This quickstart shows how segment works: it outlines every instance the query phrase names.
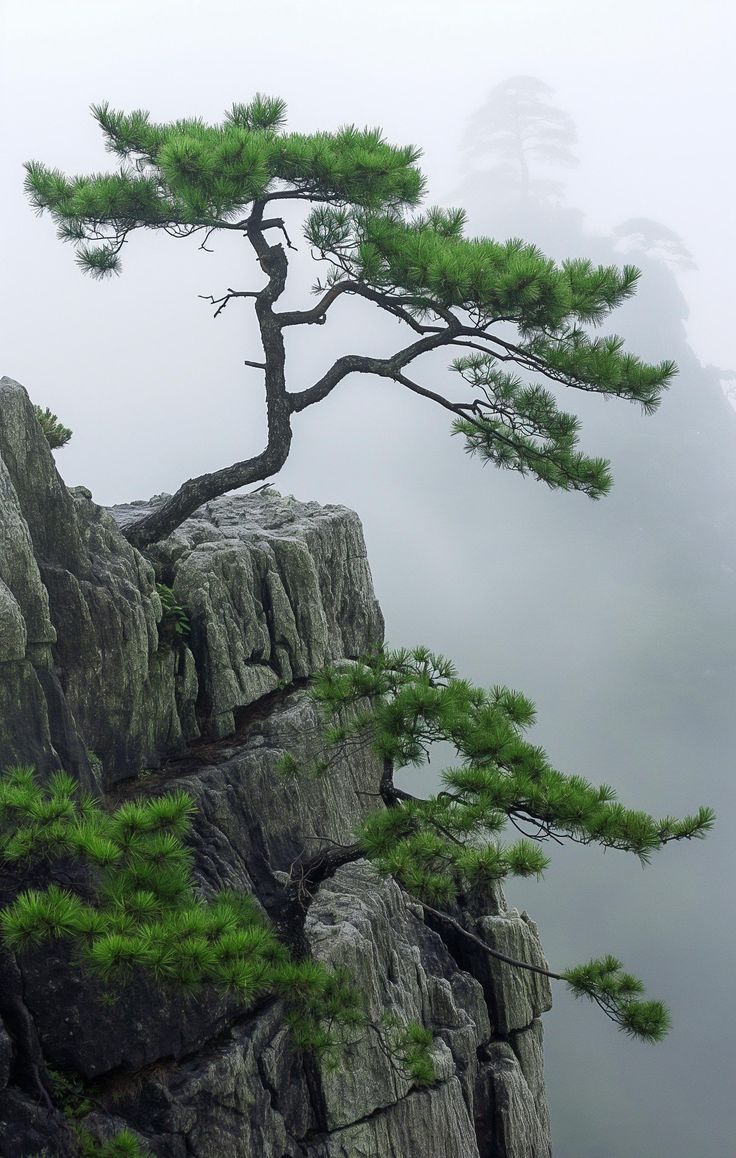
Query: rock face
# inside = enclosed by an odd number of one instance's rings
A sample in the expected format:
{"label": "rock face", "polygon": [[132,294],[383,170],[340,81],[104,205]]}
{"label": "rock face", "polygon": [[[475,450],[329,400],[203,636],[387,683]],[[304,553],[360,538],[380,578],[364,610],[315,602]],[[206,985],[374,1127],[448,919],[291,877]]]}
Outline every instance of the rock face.
{"label": "rock face", "polygon": [[[303,683],[325,661],[359,655],[379,643],[383,634],[358,518],[345,508],[305,504],[270,493],[224,498],[205,506],[145,560],[119,533],[141,504],[104,511],[82,488],[65,488],[22,386],[0,380],[0,767],[32,762],[43,776],[62,766],[110,804],[184,788],[198,805],[191,841],[198,885],[204,895],[224,887],[250,892],[276,921],[283,912],[287,876],[297,857],[351,841],[355,826],[376,803],[381,770],[371,754],[354,754],[320,779],[285,780],[275,766],[286,751],[307,762],[317,750],[319,726]],[[293,1046],[280,1003],[272,998],[246,1008],[213,993],[163,993],[146,976],[132,975],[111,1000],[60,940],[16,957],[0,948],[0,1157],[77,1158],[81,1147],[59,1093],[59,1074],[91,1098],[77,1124],[100,1141],[127,1127],[139,1137],[142,1151],[164,1158],[548,1158],[550,1151],[543,1074],[541,1014],[550,1006],[548,987],[540,978],[499,963],[446,928],[428,926],[421,907],[364,861],[343,866],[319,885],[298,934],[301,948],[329,966],[347,969],[365,995],[374,1028],[343,1047],[339,1069],[320,1068]],[[489,911],[459,913],[468,928],[505,953],[543,963],[535,926],[497,895]],[[432,1029],[435,1084],[414,1089],[377,1030],[386,1014]],[[166,643],[157,580],[170,586],[192,622],[189,639]],[[19,886],[0,874],[0,904],[7,904]]]}

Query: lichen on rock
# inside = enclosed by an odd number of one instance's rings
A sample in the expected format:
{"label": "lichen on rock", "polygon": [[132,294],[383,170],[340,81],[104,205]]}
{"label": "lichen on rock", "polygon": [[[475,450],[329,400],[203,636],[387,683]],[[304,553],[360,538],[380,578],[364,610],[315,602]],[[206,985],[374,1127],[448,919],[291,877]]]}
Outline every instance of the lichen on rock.
{"label": "lichen on rock", "polygon": [[[380,763],[370,752],[352,752],[319,778],[285,779],[276,768],[287,751],[308,765],[319,748],[320,724],[304,684],[324,662],[358,656],[381,642],[383,629],[358,516],[344,508],[304,503],[269,492],[220,498],[201,509],[145,558],[130,546],[119,529],[145,503],[105,510],[82,488],[65,487],[24,388],[8,378],[0,381],[0,768],[19,762],[35,765],[41,778],[62,766],[109,806],[175,789],[188,791],[197,808],[190,840],[196,886],[204,899],[223,887],[251,893],[294,947],[333,968],[346,968],[364,995],[371,1025],[345,1042],[335,1070],[295,1048],[280,999],[265,997],[251,1008],[212,992],[162,992],[149,977],[131,975],[111,992],[89,977],[63,940],[16,957],[0,948],[0,1156],[79,1158],[78,1136],[50,1095],[49,1069],[78,1076],[93,1103],[76,1122],[100,1141],[130,1128],[148,1153],[166,1158],[549,1158],[549,1131],[543,1080],[541,1014],[550,1004],[546,983],[453,942],[397,884],[363,861],[343,866],[317,886],[303,908],[294,905],[294,868],[299,859],[350,841],[368,809],[379,807]],[[488,910],[459,912],[468,928],[505,952],[542,963],[543,955],[533,922],[506,906],[500,892]],[[391,1027],[415,1021],[433,1032],[434,1084],[417,1089],[391,1055]],[[188,637],[161,640],[157,581],[169,585],[192,625]],[[20,888],[17,872],[0,874],[3,907]]]}

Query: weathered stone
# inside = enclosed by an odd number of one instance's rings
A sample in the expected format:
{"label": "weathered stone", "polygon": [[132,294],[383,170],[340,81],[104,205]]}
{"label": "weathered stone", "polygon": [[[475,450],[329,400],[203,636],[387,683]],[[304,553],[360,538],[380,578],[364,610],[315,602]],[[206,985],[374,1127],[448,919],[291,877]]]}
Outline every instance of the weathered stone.
{"label": "weathered stone", "polygon": [[0,578],[0,663],[25,660],[27,640],[27,629],[19,604],[6,584]]}
{"label": "weathered stone", "polygon": [[44,1056],[53,1067],[78,1073],[88,1081],[115,1070],[131,1073],[164,1058],[177,1059],[196,1050],[223,1030],[233,1018],[244,1011],[242,1004],[211,991],[189,994],[158,986],[142,971],[108,988],[77,962],[66,943],[62,942],[21,955],[20,963],[23,980],[23,999],[37,1026]]}
{"label": "weathered stone", "polygon": [[50,732],[47,703],[36,672],[30,662],[24,660],[19,662],[0,664],[0,770],[16,764],[34,764],[42,774],[52,769],[58,769],[60,761],[54,748]]}
{"label": "weathered stone", "polygon": [[[360,522],[354,512],[341,507],[304,503],[271,493],[223,497],[207,504],[151,552],[162,575],[171,582],[178,601],[188,610],[192,628],[190,641],[200,678],[199,708],[205,729],[216,737],[233,732],[235,713],[281,685],[308,676],[333,658],[361,656],[382,638],[383,622],[373,589]],[[122,526],[145,505],[111,508]]]}
{"label": "weathered stone", "polygon": [[[45,454],[50,457],[49,445],[28,447],[33,433],[32,413],[25,391],[11,380],[4,378],[0,380],[0,578],[14,598],[24,622],[27,639],[33,643],[53,643],[56,637],[49,613],[48,595],[42,583],[30,530],[16,486],[16,474],[23,478]],[[6,457],[11,453],[15,471],[11,476]]]}
{"label": "weathered stone", "polygon": [[533,1094],[528,1085],[516,1055],[508,1043],[497,1041],[486,1047],[483,1056],[484,1064],[480,1072],[482,1081],[490,1084],[490,1113],[486,1111],[484,1128],[491,1126],[494,1149],[487,1150],[481,1149],[481,1154],[502,1154],[506,1158],[550,1158],[550,1144],[546,1115],[540,1120]]}
{"label": "weathered stone", "polygon": [[1,1018],[0,1021],[0,1092],[7,1087],[10,1075],[13,1051],[12,1046],[12,1040]]}
{"label": "weathered stone", "polygon": [[73,499],[56,470],[54,459],[25,389],[12,379],[4,377],[0,381],[0,456],[4,461],[24,519],[30,533],[36,558],[41,565],[62,566],[76,571],[84,566],[84,551],[74,515]]}
{"label": "weathered stone", "polygon": [[[81,488],[65,488],[23,388],[5,378],[0,383],[0,764],[33,762],[43,774],[63,765],[87,788],[105,792],[105,806],[181,787],[198,806],[191,836],[195,881],[203,897],[224,886],[252,892],[297,948],[334,967],[346,967],[364,993],[373,1026],[358,1040],[346,1041],[337,1072],[301,1055],[284,1025],[285,1007],[268,996],[252,1009],[210,991],[187,996],[157,989],[149,977],[136,973],[107,993],[61,940],[20,955],[1,953],[0,1006],[7,1030],[0,1043],[0,1157],[38,1154],[77,1158],[78,1146],[58,1110],[43,1104],[49,1064],[93,1082],[95,1109],[82,1124],[100,1142],[129,1127],[160,1158],[549,1158],[539,1013],[549,1005],[547,981],[500,964],[450,926],[425,922],[423,908],[364,861],[344,866],[317,887],[302,930],[293,896],[302,863],[318,852],[350,843],[367,810],[378,807],[381,765],[370,753],[353,754],[322,776],[284,779],[275,768],[284,751],[309,770],[319,754],[319,723],[305,690],[293,686],[328,660],[357,656],[379,643],[383,633],[357,516],[341,508],[304,504],[270,493],[222,498],[201,509],[151,554],[157,568],[191,618],[191,647],[158,643],[162,611],[152,563],[130,547],[118,527],[148,504],[116,509],[114,519]],[[544,963],[535,928],[495,891],[490,898],[468,898],[460,919],[495,947],[521,960]],[[400,1026],[414,1020],[432,1030],[436,1082],[426,1089],[413,1089],[383,1017],[388,1011]],[[29,881],[8,866],[0,879],[0,905],[6,905]],[[63,867],[70,888],[81,870],[72,857]]]}
{"label": "weathered stone", "polygon": [[305,930],[314,957],[333,967],[347,970],[365,999],[373,1029],[344,1046],[344,1063],[337,1072],[322,1075],[328,1126],[331,1131],[368,1116],[406,1096],[412,1086],[398,1061],[387,1065],[387,1056],[395,1046],[395,1031],[383,1022],[387,1015],[403,1025],[415,1020],[437,1031],[433,1061],[438,1079],[453,1079],[458,1057],[462,1074],[471,1072],[477,1048],[490,1034],[480,987],[468,977],[464,994],[476,1019],[456,1000],[456,993],[447,977],[429,976],[423,965],[421,945],[433,938],[433,956],[441,959],[444,972],[451,976],[458,971],[441,942],[408,910],[402,892],[393,880],[382,880],[369,863],[362,862],[344,867],[322,885],[308,913]]}
{"label": "weathered stone", "polygon": [[16,1087],[11,1086],[0,1096],[0,1158],[80,1158],[79,1143],[70,1126],[59,1110],[41,1105]]}
{"label": "weathered stone", "polygon": [[[548,979],[543,975],[511,966],[479,950],[473,956],[474,963],[473,972],[483,985],[494,1031],[504,1037],[514,1030],[523,1029],[551,1007],[551,993]],[[477,920],[476,929],[489,946],[519,961],[546,968],[547,964],[540,943],[536,926],[526,913],[519,914],[514,908],[504,914],[482,917]]]}
{"label": "weathered stone", "polygon": [[306,1152],[308,1158],[407,1158],[414,1155],[430,1158],[479,1158],[476,1140],[463,1098],[460,1083],[454,1077],[428,1090],[417,1090],[362,1122],[334,1131],[322,1142],[309,1146]]}
{"label": "weathered stone", "polygon": [[537,1117],[545,1136],[549,1136],[550,1124],[544,1076],[543,1033],[543,1022],[538,1017],[526,1029],[512,1033],[509,1041],[515,1053],[528,1088],[533,1098],[537,1113]]}
{"label": "weathered stone", "polygon": [[[264,1013],[230,1029],[219,1042],[177,1066],[165,1064],[139,1078],[117,1081],[114,1093],[115,1125],[133,1125],[155,1148],[157,1158],[290,1158],[305,1153],[297,1140],[306,1136],[315,1126],[306,1079],[298,1057],[283,1030],[283,1008],[275,1003]],[[110,1119],[97,1114],[90,1123],[99,1137],[110,1132]]]}
{"label": "weathered stone", "polygon": [[115,800],[155,795],[165,791],[184,790],[193,798],[196,808],[190,842],[194,855],[195,872],[204,889],[238,888],[257,893],[266,908],[277,912],[283,905],[289,870],[298,875],[298,865],[326,844],[345,841],[370,807],[375,807],[381,771],[380,761],[368,751],[356,751],[322,776],[285,777],[277,771],[277,763],[286,752],[297,753],[304,768],[312,767],[321,752],[320,727],[313,703],[304,689],[280,692],[271,698],[268,711],[257,711],[241,728],[231,747],[221,743],[217,748],[218,763],[205,762],[213,747],[203,745],[201,758],[196,757],[197,747],[182,761],[172,760],[164,769],[119,787]]}
{"label": "weathered stone", "polygon": [[[24,616],[29,644],[53,644],[53,659],[76,730],[81,734],[80,750],[91,749],[100,761],[107,784],[136,772],[197,733],[193,710],[197,692],[193,663],[160,651],[156,622],[161,616],[161,603],[155,591],[153,568],[126,541],[107,512],[92,503],[85,488],[67,489],[56,469],[53,457],[24,388],[6,377],[0,383],[0,576],[15,597]],[[50,668],[51,655],[35,652],[32,658],[35,665]],[[52,723],[63,716],[68,733],[69,717],[57,711],[50,714]],[[68,753],[71,744],[67,733],[60,742]],[[51,747],[56,747],[52,726]]]}

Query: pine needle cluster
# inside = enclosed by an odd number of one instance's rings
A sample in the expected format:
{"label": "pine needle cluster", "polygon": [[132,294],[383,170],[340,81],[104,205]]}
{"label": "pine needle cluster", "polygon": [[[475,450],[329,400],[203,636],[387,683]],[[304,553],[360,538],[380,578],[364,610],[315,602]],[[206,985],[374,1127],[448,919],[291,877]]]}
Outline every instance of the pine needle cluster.
{"label": "pine needle cluster", "polygon": [[82,1129],[77,1131],[82,1158],[152,1158],[151,1151],[142,1149],[141,1144],[135,1134],[127,1129],[123,1129],[111,1138],[103,1142],[98,1142],[86,1131]]}
{"label": "pine needle cluster", "polygon": [[[510,876],[541,876],[549,862],[542,846],[547,842],[591,844],[632,853],[644,863],[670,842],[703,837],[714,825],[714,812],[703,806],[692,816],[655,818],[644,811],[626,808],[609,785],[595,786],[583,777],[558,772],[541,749],[524,736],[535,718],[535,707],[527,697],[500,685],[487,690],[457,677],[453,664],[421,647],[410,651],[383,650],[343,668],[328,667],[315,678],[311,692],[325,715],[325,743],[332,754],[356,743],[368,745],[384,760],[383,799],[390,807],[370,814],[356,832],[364,854],[411,893],[430,905],[449,906],[469,893],[482,894]],[[641,984],[610,957],[569,971],[563,977],[578,996],[590,996],[627,1032],[654,1041],[666,1031],[668,1016],[661,1003],[641,1001]],[[393,786],[394,770],[425,764],[433,743],[448,741],[458,754],[458,764],[442,772],[442,791],[419,799]],[[517,838],[507,844],[502,833],[513,828]]]}
{"label": "pine needle cluster", "polygon": [[59,238],[75,245],[79,266],[98,278],[120,270],[120,249],[130,229],[159,228],[178,232],[200,227],[221,228],[234,225],[249,204],[284,186],[308,200],[344,202],[368,207],[412,205],[420,198],[425,183],[415,163],[420,152],[411,146],[395,147],[386,143],[380,130],[347,126],[333,133],[284,133],[285,102],[259,95],[249,104],[234,104],[220,125],[209,125],[197,117],[164,124],[153,123],[144,109],[125,114],[104,103],[92,107],[93,115],[103,132],[107,149],[122,161],[118,172],[69,177],[36,161],[27,163],[26,191],[38,212],[48,211],[57,224]]}
{"label": "pine needle cluster", "polygon": [[185,608],[179,604],[171,587],[162,583],[156,583],[156,590],[162,605],[162,618],[158,625],[159,639],[161,646],[170,645],[174,643],[182,643],[188,640],[191,630],[191,625],[189,617]]}
{"label": "pine needle cluster", "polygon": [[[19,953],[52,940],[64,939],[73,943],[81,962],[106,983],[121,980],[136,970],[145,970],[158,984],[187,992],[210,985],[233,995],[249,1007],[263,996],[276,995],[288,1002],[291,1020],[299,1029],[299,1044],[326,1050],[334,1038],[328,1028],[354,1025],[362,1007],[358,993],[343,979],[312,960],[295,961],[252,896],[224,890],[206,902],[196,895],[186,840],[194,810],[191,798],[178,791],[144,801],[133,800],[107,813],[89,796],[79,795],[76,780],[62,772],[55,773],[45,787],[38,783],[31,768],[15,767],[0,778],[0,859],[7,867],[45,869],[52,882],[42,889],[25,889],[0,914],[0,935],[7,949]],[[78,889],[53,884],[54,868],[62,862],[68,871],[74,862],[81,867]]]}
{"label": "pine needle cluster", "polygon": [[47,441],[51,449],[58,449],[66,445],[71,438],[73,433],[71,429],[65,426],[49,408],[42,408],[38,405],[33,405],[36,418],[40,424]]}

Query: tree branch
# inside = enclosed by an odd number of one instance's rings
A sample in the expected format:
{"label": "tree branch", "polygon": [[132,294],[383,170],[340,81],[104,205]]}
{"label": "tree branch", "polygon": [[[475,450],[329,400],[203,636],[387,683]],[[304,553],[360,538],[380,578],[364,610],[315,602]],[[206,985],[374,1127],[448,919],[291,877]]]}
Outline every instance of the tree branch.
{"label": "tree branch", "polygon": [[345,293],[354,294],[372,302],[385,311],[403,321],[420,334],[438,332],[438,327],[425,326],[418,322],[406,308],[415,305],[415,300],[409,296],[394,297],[374,290],[362,283],[349,278],[330,287],[319,302],[310,310],[284,312],[279,315],[283,327],[306,324],[322,324],[330,307],[337,298]]}
{"label": "tree branch", "polygon": [[438,923],[451,926],[458,933],[475,944],[488,955],[509,965],[542,975],[554,980],[564,980],[563,975],[540,966],[513,958],[499,951],[492,948],[477,935],[469,931],[457,920],[445,912],[434,908],[420,901],[424,912],[434,918]]}
{"label": "tree branch", "polygon": [[229,287],[227,292],[223,297],[215,299],[213,295],[197,295],[200,299],[208,301],[214,306],[218,306],[213,318],[217,318],[233,298],[257,298],[260,291],[234,291]]}
{"label": "tree branch", "polygon": [[333,366],[311,387],[301,392],[289,394],[292,412],[299,412],[307,407],[323,400],[349,373],[367,373],[396,380],[403,367],[422,354],[452,343],[455,331],[448,329],[438,333],[426,335],[389,358],[378,358],[360,355],[347,355],[337,359]]}

